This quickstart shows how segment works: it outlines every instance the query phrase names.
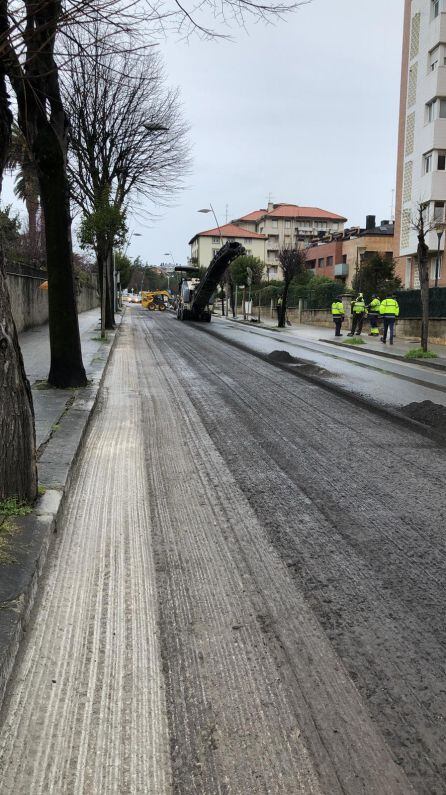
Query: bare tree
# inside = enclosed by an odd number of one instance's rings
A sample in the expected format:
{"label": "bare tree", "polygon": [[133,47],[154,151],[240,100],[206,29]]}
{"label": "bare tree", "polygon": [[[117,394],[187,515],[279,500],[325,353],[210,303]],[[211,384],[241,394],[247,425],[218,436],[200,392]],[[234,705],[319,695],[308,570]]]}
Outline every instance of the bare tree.
{"label": "bare tree", "polygon": [[102,275],[104,268],[107,275],[105,282],[107,294],[105,321],[107,328],[113,324],[113,294],[111,274],[107,264],[111,262],[114,239],[120,228],[119,220],[130,205],[138,208],[143,197],[159,205],[166,202],[182,185],[181,178],[188,166],[186,130],[179,104],[178,92],[165,88],[163,67],[160,57],[152,49],[143,54],[128,51],[110,52],[106,26],[97,24],[94,45],[89,47],[90,57],[71,57],[65,88],[65,104],[71,119],[71,139],[68,166],[73,198],[87,219],[94,219],[102,206],[100,218],[104,218],[106,203],[108,223],[97,225],[92,240],[97,259],[100,285],[104,282]]}
{"label": "bare tree", "polygon": [[[49,305],[51,363],[48,379],[52,385],[60,387],[81,386],[87,382],[82,360],[75,297],[71,232],[70,196],[67,169],[69,124],[60,89],[60,68],[66,60],[60,44],[64,35],[69,41],[80,30],[87,31],[92,20],[113,21],[117,32],[136,32],[143,38],[148,36],[153,40],[173,29],[189,36],[194,30],[209,38],[222,34],[207,25],[209,15],[215,19],[243,24],[247,15],[267,19],[295,9],[306,2],[277,4],[263,0],[210,0],[189,7],[180,0],[168,0],[164,3],[153,4],[127,0],[50,0],[0,0],[0,189],[10,141],[13,117],[10,109],[9,90],[11,86],[15,96],[18,123],[36,164],[45,228]],[[23,495],[35,493],[35,469],[32,439],[32,402],[18,349],[16,333],[10,310],[4,267],[0,267],[0,338],[2,375],[0,408],[1,452],[10,444],[7,460],[13,460],[17,468],[25,456]],[[8,479],[2,493],[14,493],[14,484]],[[16,424],[8,410],[15,402],[18,410]],[[22,454],[20,427],[26,438]],[[89,47],[83,46],[82,57]]]}
{"label": "bare tree", "polygon": [[[22,501],[35,499],[37,489],[37,478],[34,415],[30,386],[25,371],[11,308],[6,279],[3,243],[0,239],[0,500],[13,496]],[[6,89],[5,76],[0,72],[0,196],[2,184],[2,175],[7,159],[10,141],[11,117]]]}
{"label": "bare tree", "polygon": [[293,279],[300,275],[305,271],[306,265],[306,254],[304,249],[297,248],[282,248],[278,254],[278,259],[282,268],[284,279],[284,285],[281,297],[281,304],[279,305],[278,322],[278,327],[285,328],[288,294],[290,285]]}
{"label": "bare tree", "polygon": [[417,216],[413,226],[417,234],[418,241],[417,252],[417,257],[420,286],[421,308],[421,347],[423,351],[428,351],[429,329],[429,248],[426,242],[426,236],[436,225],[430,222],[427,216],[428,210],[428,205],[419,202],[417,209]]}

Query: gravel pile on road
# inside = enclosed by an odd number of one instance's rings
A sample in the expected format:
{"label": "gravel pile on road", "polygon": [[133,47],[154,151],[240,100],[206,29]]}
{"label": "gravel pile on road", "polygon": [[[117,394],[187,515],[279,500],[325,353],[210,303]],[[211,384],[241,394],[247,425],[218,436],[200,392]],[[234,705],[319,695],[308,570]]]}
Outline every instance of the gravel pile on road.
{"label": "gravel pile on road", "polygon": [[282,350],[276,350],[268,354],[268,358],[271,362],[287,364],[302,363],[302,360],[292,356],[288,351]]}
{"label": "gravel pile on road", "polygon": [[322,377],[332,376],[333,374],[327,370],[313,363],[303,359],[294,357],[287,351],[283,350],[275,350],[268,354],[267,359],[274,364],[279,364],[292,365],[299,368],[300,373]]}
{"label": "gravel pile on road", "polygon": [[420,402],[414,402],[407,405],[401,409],[404,414],[412,419],[435,428],[446,432],[446,407],[435,403],[431,401],[427,400]]}

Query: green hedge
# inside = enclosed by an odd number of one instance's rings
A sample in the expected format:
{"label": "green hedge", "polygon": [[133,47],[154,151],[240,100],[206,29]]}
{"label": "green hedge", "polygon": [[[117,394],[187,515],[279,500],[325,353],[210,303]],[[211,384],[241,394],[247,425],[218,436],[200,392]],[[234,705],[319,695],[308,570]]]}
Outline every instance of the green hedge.
{"label": "green hedge", "polygon": [[[304,300],[304,309],[326,309],[330,308],[333,301],[338,295],[352,292],[341,283],[321,277],[315,277],[304,285],[295,285],[291,284],[288,295],[288,308],[298,307],[300,298]],[[261,289],[260,293],[262,306],[269,305],[272,298],[275,303],[283,291],[283,283],[277,283]],[[257,302],[258,291],[256,291],[255,300]]]}
{"label": "green hedge", "polygon": [[[421,303],[420,290],[404,290],[396,292],[396,296],[400,307],[400,316],[404,318],[421,318]],[[432,318],[446,318],[446,287],[429,288],[429,316]]]}

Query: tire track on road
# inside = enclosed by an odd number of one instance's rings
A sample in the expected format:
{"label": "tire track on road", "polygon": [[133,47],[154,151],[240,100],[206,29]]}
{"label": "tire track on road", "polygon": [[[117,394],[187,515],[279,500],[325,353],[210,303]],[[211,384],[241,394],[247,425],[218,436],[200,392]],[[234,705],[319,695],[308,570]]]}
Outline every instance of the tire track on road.
{"label": "tire track on road", "polygon": [[150,502],[141,441],[141,415],[138,384],[134,370],[131,334],[124,327],[108,367],[101,403],[91,423],[72,483],[36,606],[1,713],[0,752],[0,787],[2,795],[16,793],[26,795],[77,795],[166,794],[171,791],[169,743],[157,623],[155,574],[151,545]]}
{"label": "tire track on road", "polygon": [[[436,487],[444,468],[444,450],[401,427],[380,420],[364,411],[256,360],[256,369],[250,356],[209,338],[188,325],[175,337],[175,324],[153,323],[150,334],[163,361],[173,369],[266,532],[347,667],[394,752],[421,793],[444,793],[444,759],[446,700],[444,593],[445,564],[443,531],[446,512],[444,492]],[[336,433],[336,420],[340,412],[348,410],[352,428]],[[368,468],[377,448],[383,457],[378,471]],[[376,428],[389,442],[384,450],[376,438]],[[414,445],[411,464],[405,469],[404,457]],[[308,401],[305,413],[298,411],[302,396]],[[351,463],[363,471],[352,479]],[[291,395],[293,388],[299,393],[293,406]],[[316,424],[311,408],[311,399],[316,405]],[[420,463],[418,478],[414,461],[417,456]],[[281,401],[283,383],[287,399]],[[429,481],[427,473],[432,471],[434,484]]]}
{"label": "tire track on road", "polygon": [[[181,793],[321,792],[327,795],[342,793],[410,793],[411,786],[400,769],[394,764],[383,741],[374,728],[358,694],[283,564],[274,552],[260,524],[207,433],[189,397],[187,385],[198,374],[183,364],[181,353],[176,362],[168,360],[157,321],[135,312],[131,319],[141,342],[137,344],[140,379],[145,381],[144,427],[146,431],[147,468],[153,492],[160,496],[152,505],[156,541],[163,656],[166,674],[171,735],[175,743],[173,764],[174,788]],[[148,330],[149,348],[143,347]]]}

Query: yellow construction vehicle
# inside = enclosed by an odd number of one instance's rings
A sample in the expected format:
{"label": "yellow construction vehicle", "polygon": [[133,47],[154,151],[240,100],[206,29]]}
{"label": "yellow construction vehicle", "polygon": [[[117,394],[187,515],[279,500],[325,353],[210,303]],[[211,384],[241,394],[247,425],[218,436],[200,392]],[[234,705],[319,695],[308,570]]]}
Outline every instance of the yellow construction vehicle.
{"label": "yellow construction vehicle", "polygon": [[141,306],[152,311],[165,311],[168,307],[170,295],[166,290],[159,290],[157,291],[142,291],[141,298],[142,296]]}

